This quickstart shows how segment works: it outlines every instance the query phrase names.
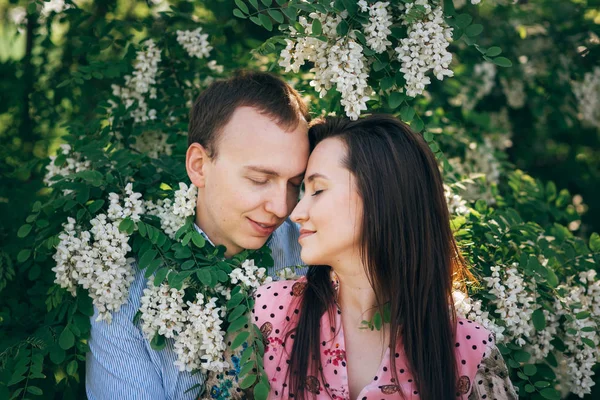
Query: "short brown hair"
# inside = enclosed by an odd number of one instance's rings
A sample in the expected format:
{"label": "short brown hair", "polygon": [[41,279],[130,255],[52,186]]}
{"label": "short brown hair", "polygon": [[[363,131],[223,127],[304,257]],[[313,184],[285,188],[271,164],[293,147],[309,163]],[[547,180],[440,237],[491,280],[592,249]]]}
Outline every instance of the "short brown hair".
{"label": "short brown hair", "polygon": [[194,143],[198,143],[205,147],[210,157],[217,157],[217,145],[220,131],[229,121],[235,110],[239,107],[245,106],[255,108],[261,113],[271,118],[281,127],[286,130],[294,130],[302,119],[309,123],[310,119],[307,107],[302,100],[298,92],[280,78],[270,73],[243,70],[236,72],[234,76],[225,80],[220,80],[213,83],[199,95],[190,113],[190,120],[188,132],[188,146]]}

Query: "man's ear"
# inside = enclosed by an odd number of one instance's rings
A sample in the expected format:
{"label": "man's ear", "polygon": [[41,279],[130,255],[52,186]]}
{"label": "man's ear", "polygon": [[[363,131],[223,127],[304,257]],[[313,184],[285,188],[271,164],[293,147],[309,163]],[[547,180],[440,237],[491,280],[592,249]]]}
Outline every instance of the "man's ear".
{"label": "man's ear", "polygon": [[186,168],[189,179],[196,187],[201,188],[205,186],[206,176],[205,177],[206,167],[210,160],[205,148],[198,143],[192,143],[188,148],[186,154]]}

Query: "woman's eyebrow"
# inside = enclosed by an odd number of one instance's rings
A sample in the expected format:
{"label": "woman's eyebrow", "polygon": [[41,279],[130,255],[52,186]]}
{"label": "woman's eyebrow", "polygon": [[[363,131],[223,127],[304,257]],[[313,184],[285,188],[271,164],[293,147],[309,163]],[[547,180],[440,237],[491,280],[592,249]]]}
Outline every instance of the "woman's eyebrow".
{"label": "woman's eyebrow", "polygon": [[306,179],[307,182],[311,182],[316,179],[320,178],[324,179],[328,179],[327,176],[324,175],[319,173],[313,173],[307,178]]}

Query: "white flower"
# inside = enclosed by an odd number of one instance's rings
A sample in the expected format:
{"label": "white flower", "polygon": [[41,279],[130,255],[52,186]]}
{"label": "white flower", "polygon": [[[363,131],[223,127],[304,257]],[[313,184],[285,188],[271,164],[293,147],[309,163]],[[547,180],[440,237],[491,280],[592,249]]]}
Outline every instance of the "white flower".
{"label": "white flower", "polygon": [[[353,33],[339,39],[336,30],[337,26],[343,19],[343,15],[331,15],[319,13],[312,13],[308,16],[314,20],[319,20],[322,25],[322,33],[329,41],[324,41],[311,37],[297,37],[295,30],[291,28],[291,39],[286,39],[287,47],[281,51],[279,65],[285,68],[286,72],[292,71],[298,72],[300,67],[307,61],[313,62],[314,79],[310,83],[323,98],[334,85],[336,89],[341,95],[341,103],[350,119],[357,119],[362,110],[366,110],[366,106],[371,90],[367,82],[369,68],[368,62],[363,53],[363,48],[355,39]],[[299,16],[299,22],[309,33],[312,29],[312,22],[308,22],[305,17]]]}
{"label": "white flower", "polygon": [[200,27],[194,30],[188,30],[184,31],[180,30],[177,31],[177,42],[186,50],[190,57],[203,58],[208,57],[211,50],[213,49],[208,42],[208,34],[202,34],[202,28]]}
{"label": "white flower", "polygon": [[392,43],[387,38],[391,33],[390,27],[393,23],[392,18],[387,9],[389,2],[377,2],[369,7],[369,23],[363,25],[364,31],[366,38],[367,44],[371,49],[377,53],[383,53]]}
{"label": "white flower", "polygon": [[505,328],[496,324],[491,319],[490,321],[488,311],[482,310],[482,302],[479,300],[475,300],[467,296],[467,294],[459,290],[454,290],[452,294],[455,308],[458,315],[478,323],[482,326],[487,329],[495,335],[497,341],[502,342],[504,339],[504,333]]}
{"label": "white flower", "polygon": [[296,273],[296,268],[287,267],[279,270],[275,272],[276,277],[280,280],[296,280],[300,278],[301,276]]}
{"label": "white flower", "polygon": [[[169,136],[165,133],[154,131],[146,131],[135,138],[135,143],[130,147],[152,158],[157,158],[161,155],[171,155],[173,146],[172,144],[168,143]],[[156,116],[153,112],[150,116]]]}
{"label": "white flower", "polygon": [[116,85],[112,85],[113,95],[120,98],[127,109],[137,102],[137,107],[131,111],[131,116],[135,122],[147,122],[145,121],[156,119],[156,110],[152,109],[148,111],[148,105],[146,101],[146,97],[152,99],[157,97],[155,85],[158,72],[158,65],[161,60],[161,53],[152,39],[145,41],[145,49],[137,51],[135,69],[132,76],[125,76],[125,84],[123,87]]}
{"label": "white flower", "polygon": [[271,277],[266,276],[266,269],[255,265],[253,260],[246,260],[241,266],[236,268],[229,274],[232,284],[236,284],[241,283],[248,293],[262,285],[272,281]]}
{"label": "white flower", "polygon": [[504,341],[515,341],[518,345],[522,346],[526,344],[526,339],[530,338],[534,332],[533,326],[530,322],[536,306],[535,297],[528,289],[523,276],[517,269],[517,263],[507,267],[502,265],[490,267],[492,273],[490,277],[484,277],[490,294],[497,296],[493,303],[496,307],[495,311],[506,324],[506,329]]}
{"label": "white flower", "polygon": [[[57,175],[64,176],[90,169],[91,163],[85,159],[81,154],[75,152],[71,152],[71,146],[67,144],[60,145],[60,154],[67,156],[63,165],[59,166],[55,165],[56,156],[50,156],[50,162],[46,167],[47,172],[43,180],[47,186],[52,186],[55,182],[52,178]],[[64,194],[67,194],[71,191],[64,191]]]}
{"label": "white flower", "polygon": [[506,97],[509,106],[514,109],[519,109],[523,107],[525,103],[526,99],[524,88],[524,83],[522,80],[514,79],[509,80],[503,77],[500,80],[502,90]]}
{"label": "white flower", "polygon": [[580,114],[580,119],[584,121],[595,128],[600,129],[600,67],[595,67],[592,72],[586,73],[582,82],[572,82],[572,88],[578,102]]}
{"label": "white flower", "polygon": [[406,84],[406,95],[413,97],[419,95],[431,81],[427,75],[430,70],[438,80],[443,80],[445,76],[453,76],[453,72],[449,69],[449,65],[452,60],[452,54],[446,50],[452,39],[452,30],[445,21],[442,7],[433,8],[426,0],[417,0],[406,5],[404,16],[408,15],[415,5],[424,6],[423,20],[418,20],[410,24],[404,17],[402,24],[408,25],[408,37],[400,40],[400,46],[396,48],[397,58],[402,64],[400,71],[404,73]]}
{"label": "white flower", "polygon": [[183,298],[185,293],[183,289],[179,290],[172,288],[167,283],[162,283],[158,286],[154,286],[153,278],[148,280],[147,288],[143,292],[140,309],[141,315],[141,329],[147,339],[150,340],[157,334],[164,336],[166,338],[172,338],[179,334],[184,330],[187,319],[187,312],[184,308],[185,304]]}
{"label": "white flower", "polygon": [[159,200],[156,202],[146,201],[145,205],[148,214],[158,216],[161,221],[161,226],[165,233],[173,240],[177,231],[185,224],[186,218],[195,214],[197,194],[197,188],[192,184],[188,187],[185,183],[179,182],[179,189],[175,193],[174,200],[169,199]]}
{"label": "white flower", "polygon": [[140,215],[145,212],[145,208],[141,199],[142,195],[141,193],[133,192],[133,187],[132,183],[128,183],[125,188],[125,205],[120,205],[120,197],[115,193],[109,193],[110,204],[107,213],[110,220],[120,222],[125,218],[129,218],[136,222],[140,221]]}
{"label": "white flower", "polygon": [[467,202],[459,195],[453,192],[452,188],[444,183],[444,192],[446,200],[450,214],[455,215],[467,215],[470,213],[470,209],[467,204]]}

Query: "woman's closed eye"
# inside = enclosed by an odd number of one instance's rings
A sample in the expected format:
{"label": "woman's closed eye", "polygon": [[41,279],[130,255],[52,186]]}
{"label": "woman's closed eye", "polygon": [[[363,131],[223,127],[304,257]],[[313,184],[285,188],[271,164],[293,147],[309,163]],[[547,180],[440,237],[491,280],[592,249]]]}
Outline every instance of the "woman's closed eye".
{"label": "woman's closed eye", "polygon": [[325,190],[315,190],[313,194],[310,196],[316,196],[323,192]]}

